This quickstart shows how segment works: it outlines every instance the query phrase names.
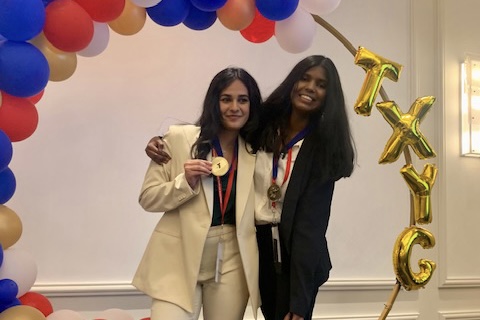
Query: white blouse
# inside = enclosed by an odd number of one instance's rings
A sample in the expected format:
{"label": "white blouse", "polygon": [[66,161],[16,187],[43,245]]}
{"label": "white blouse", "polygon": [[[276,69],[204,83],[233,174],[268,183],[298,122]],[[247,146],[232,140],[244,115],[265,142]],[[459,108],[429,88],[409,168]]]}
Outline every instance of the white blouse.
{"label": "white blouse", "polygon": [[272,184],[272,180],[273,162],[272,164],[273,153],[269,153],[262,151],[258,151],[256,155],[256,161],[254,177],[255,199],[255,218],[257,226],[271,223],[275,224],[280,222],[282,209],[283,205],[284,197],[297,156],[303,142],[303,139],[292,146],[292,161],[290,165],[290,171],[288,174],[288,179],[282,184],[285,176],[285,172],[287,164],[287,156],[279,158],[278,165],[278,171],[276,180],[276,184],[281,187],[281,198],[273,203],[267,196],[267,190]]}

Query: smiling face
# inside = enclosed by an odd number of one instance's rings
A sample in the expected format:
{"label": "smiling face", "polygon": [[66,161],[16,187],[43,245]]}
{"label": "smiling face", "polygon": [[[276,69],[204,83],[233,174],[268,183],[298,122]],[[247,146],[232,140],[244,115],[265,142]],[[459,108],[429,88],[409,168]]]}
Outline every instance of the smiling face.
{"label": "smiling face", "polygon": [[308,114],[319,109],[323,104],[327,93],[326,90],[328,80],[325,69],[320,66],[316,66],[307,70],[300,80],[297,81],[291,93],[291,99],[294,112],[302,114]]}
{"label": "smiling face", "polygon": [[221,122],[224,130],[231,131],[239,131],[245,124],[249,118],[250,108],[250,102],[248,89],[243,83],[239,79],[235,80],[220,93],[219,102],[221,117]]}

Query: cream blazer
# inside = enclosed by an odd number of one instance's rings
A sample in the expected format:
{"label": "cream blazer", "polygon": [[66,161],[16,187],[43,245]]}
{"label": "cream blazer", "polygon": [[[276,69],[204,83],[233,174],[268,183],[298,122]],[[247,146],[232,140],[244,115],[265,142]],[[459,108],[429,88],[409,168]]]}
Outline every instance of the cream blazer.
{"label": "cream blazer", "polygon": [[[186,160],[191,158],[191,147],[198,137],[200,131],[198,127],[191,125],[170,126],[169,132],[164,136],[165,150],[173,157],[166,165],[159,165],[152,161],[147,169],[139,200],[142,207],[149,212],[165,212],[157,224],[149,241],[133,280],[133,286],[155,299],[169,301],[193,313],[193,298],[201,261],[204,243],[212,221],[213,203],[213,179],[205,176],[193,191],[186,181],[183,166]],[[260,302],[258,283],[258,252],[254,216],[254,196],[253,177],[255,162],[255,156],[247,152],[244,141],[239,137],[236,202],[236,228],[238,243],[250,297],[250,301],[255,319]]]}

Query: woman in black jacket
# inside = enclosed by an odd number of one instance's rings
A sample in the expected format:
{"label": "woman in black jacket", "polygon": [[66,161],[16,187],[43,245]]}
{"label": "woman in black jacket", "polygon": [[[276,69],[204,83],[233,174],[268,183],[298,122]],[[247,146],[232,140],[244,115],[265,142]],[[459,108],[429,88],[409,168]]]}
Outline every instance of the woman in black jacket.
{"label": "woman in black jacket", "polygon": [[263,124],[254,134],[255,139],[250,139],[257,155],[255,173],[255,212],[260,260],[260,290],[262,301],[261,308],[266,320],[311,319],[318,288],[328,279],[331,266],[326,237],[335,180],[352,175],[354,164],[354,148],[347,116],[343,93],[338,73],[332,61],[324,56],[317,55],[307,57],[296,65],[281,84],[270,95],[263,104],[261,115]]}

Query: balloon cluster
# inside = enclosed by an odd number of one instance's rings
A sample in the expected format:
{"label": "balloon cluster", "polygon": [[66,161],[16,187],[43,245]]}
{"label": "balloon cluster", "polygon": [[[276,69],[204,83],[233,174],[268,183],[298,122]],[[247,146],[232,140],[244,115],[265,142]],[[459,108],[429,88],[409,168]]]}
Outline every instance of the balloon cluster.
{"label": "balloon cluster", "polygon": [[62,81],[70,77],[76,69],[77,55],[89,57],[96,56],[105,50],[109,41],[110,30],[122,35],[132,35],[137,33],[144,27],[147,17],[158,25],[170,27],[181,24],[193,30],[206,30],[218,20],[226,28],[239,32],[247,40],[254,43],[262,43],[275,36],[281,48],[293,53],[301,52],[311,47],[317,26],[312,18],[312,14],[321,15],[328,14],[338,7],[340,0],[154,0],[22,0],[15,1],[0,0],[0,89],[14,96],[26,97],[39,93],[49,81]]}
{"label": "balloon cluster", "polygon": [[122,35],[132,35],[137,33],[144,27],[147,17],[157,24],[163,26],[175,26],[181,24],[193,30],[206,30],[218,20],[222,25],[231,30],[239,32],[247,40],[254,43],[262,43],[275,36],[281,48],[293,53],[304,51],[312,44],[317,24],[311,15],[329,14],[339,6],[341,0],[139,0],[0,0],[0,132],[0,204],[4,204],[13,195],[15,188],[15,178],[12,172],[4,166],[11,156],[10,142],[22,141],[33,134],[38,124],[38,114],[35,104],[41,99],[48,81],[64,81],[73,75],[77,66],[77,56],[93,57],[103,52],[108,45],[111,30]]}
{"label": "balloon cluster", "polygon": [[[431,206],[431,191],[437,175],[437,167],[433,164],[425,164],[423,173],[419,174],[411,164],[409,146],[421,160],[436,157],[435,153],[427,140],[421,132],[419,127],[421,122],[432,106],[435,100],[434,96],[424,96],[416,99],[407,113],[403,113],[395,102],[387,100],[376,104],[378,110],[393,129],[393,133],[389,139],[379,160],[380,164],[392,163],[398,160],[401,153],[405,153],[407,162],[400,171],[410,190],[411,198],[411,223],[397,238],[394,246],[393,259],[394,270],[398,281],[406,290],[414,290],[424,287],[430,280],[436,267],[435,262],[422,258],[418,263],[419,272],[414,272],[410,263],[410,259],[414,244],[420,245],[425,249],[433,247],[435,243],[435,237],[429,231],[415,225],[432,223]],[[401,65],[384,58],[360,46],[355,55],[355,63],[363,68],[366,72],[366,77],[354,107],[358,115],[369,116],[374,102],[379,94],[384,77],[397,82],[402,69]]]}
{"label": "balloon cluster", "polygon": [[311,47],[317,26],[312,16],[328,14],[338,7],[341,0],[142,0],[0,0],[0,107],[0,129],[4,131],[12,142],[24,140],[35,132],[38,122],[38,116],[35,104],[41,97],[48,81],[64,81],[73,75],[77,66],[77,56],[92,57],[100,54],[107,48],[111,30],[122,35],[132,35],[137,33],[144,27],[147,17],[157,24],[163,26],[175,26],[181,24],[193,30],[205,30],[212,26],[217,20],[228,29],[238,32],[247,40],[253,43],[262,43],[274,37],[282,48],[295,54]]}
{"label": "balloon cluster", "polygon": [[204,30],[209,28],[218,20],[227,29],[240,32],[243,38],[254,43],[262,43],[275,36],[280,47],[289,52],[296,53],[304,51],[311,46],[317,26],[310,14],[322,15],[330,13],[338,7],[341,0],[205,0],[151,0],[146,4],[133,0],[139,5],[145,5],[147,14],[155,23],[164,26],[174,26],[180,24],[194,30]]}

